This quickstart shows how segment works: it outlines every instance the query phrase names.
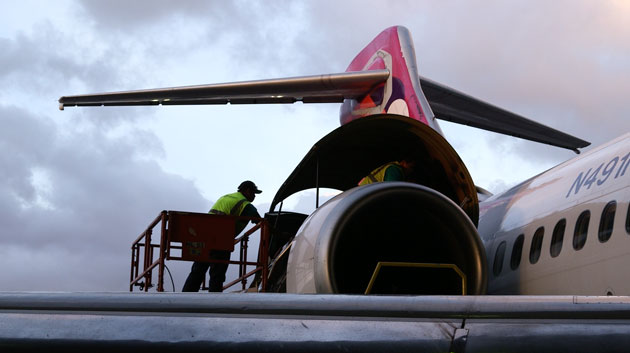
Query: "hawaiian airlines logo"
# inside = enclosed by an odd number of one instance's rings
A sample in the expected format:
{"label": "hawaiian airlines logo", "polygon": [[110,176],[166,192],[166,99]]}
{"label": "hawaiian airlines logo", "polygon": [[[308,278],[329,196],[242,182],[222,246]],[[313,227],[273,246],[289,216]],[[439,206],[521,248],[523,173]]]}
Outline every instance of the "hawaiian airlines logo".
{"label": "hawaiian airlines logo", "polygon": [[[391,75],[385,84],[376,88],[362,99],[353,109],[352,114],[362,116],[384,113],[396,114],[400,115],[409,116],[409,110],[406,101],[404,100],[405,92],[404,86],[400,80]],[[392,60],[392,56],[386,51],[381,49],[375,52],[361,70],[389,69],[393,73]]]}

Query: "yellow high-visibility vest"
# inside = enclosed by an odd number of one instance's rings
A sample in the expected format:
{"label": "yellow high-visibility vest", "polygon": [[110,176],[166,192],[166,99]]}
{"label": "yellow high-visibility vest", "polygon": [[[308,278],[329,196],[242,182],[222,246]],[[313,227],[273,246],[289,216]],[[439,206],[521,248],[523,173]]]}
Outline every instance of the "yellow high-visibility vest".
{"label": "yellow high-visibility vest", "polygon": [[402,169],[402,165],[398,162],[390,162],[379,167],[374,170],[360,181],[358,185],[365,185],[377,182],[381,182],[384,181],[385,174],[388,167],[393,166],[393,165],[398,166]]}
{"label": "yellow high-visibility vest", "polygon": [[240,216],[246,206],[250,203],[242,193],[238,192],[233,193],[225,195],[218,199],[212,207],[209,213],[228,215],[235,216]]}

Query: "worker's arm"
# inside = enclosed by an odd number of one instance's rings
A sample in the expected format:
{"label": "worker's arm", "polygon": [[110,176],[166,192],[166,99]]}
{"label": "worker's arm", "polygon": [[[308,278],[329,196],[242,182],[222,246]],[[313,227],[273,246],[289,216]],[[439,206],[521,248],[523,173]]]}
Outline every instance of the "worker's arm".
{"label": "worker's arm", "polygon": [[387,166],[383,180],[384,181],[404,181],[405,179],[404,174],[401,167],[397,165],[392,165],[388,167]]}
{"label": "worker's arm", "polygon": [[[246,205],[241,214],[241,216],[250,217],[254,217],[261,218],[256,208],[250,203]],[[252,223],[257,223],[254,221],[252,221]]]}

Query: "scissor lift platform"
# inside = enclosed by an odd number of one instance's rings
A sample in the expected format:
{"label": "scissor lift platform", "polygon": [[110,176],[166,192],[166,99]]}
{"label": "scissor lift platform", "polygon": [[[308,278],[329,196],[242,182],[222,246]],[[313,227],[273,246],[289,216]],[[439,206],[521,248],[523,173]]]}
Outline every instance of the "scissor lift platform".
{"label": "scissor lift platform", "polygon": [[[268,258],[269,232],[267,220],[258,218],[174,211],[162,211],[140,236],[132,243],[131,254],[130,291],[137,287],[147,292],[152,285],[152,271],[158,267],[157,292],[164,292],[164,270],[166,260],[193,261],[236,264],[239,266],[239,277],[225,285],[224,290],[240,282],[242,286],[242,290],[246,290],[247,278],[259,272],[261,281],[259,291],[265,291],[268,267]],[[215,260],[210,258],[210,250],[220,250],[233,251],[236,244],[239,244],[240,256],[238,261],[231,261]],[[247,261],[247,251],[249,238],[256,230],[260,230],[260,239],[257,262]],[[237,221],[256,222],[254,226],[235,239],[234,234]],[[154,228],[161,224],[161,230],[158,244],[152,236]],[[253,270],[247,271],[248,267],[254,266]]]}

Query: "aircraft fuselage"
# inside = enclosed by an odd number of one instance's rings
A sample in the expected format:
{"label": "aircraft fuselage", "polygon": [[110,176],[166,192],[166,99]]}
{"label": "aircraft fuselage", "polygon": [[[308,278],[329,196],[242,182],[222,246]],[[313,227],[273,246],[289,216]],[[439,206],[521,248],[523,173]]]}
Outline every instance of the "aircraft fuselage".
{"label": "aircraft fuselage", "polygon": [[488,290],[489,294],[529,294],[630,295],[630,279],[625,270],[630,266],[630,212],[629,208],[630,192],[630,134],[626,134],[602,146],[557,166],[526,181],[502,194],[494,196],[480,203],[480,217],[479,232],[485,245],[488,262],[489,283]]}

